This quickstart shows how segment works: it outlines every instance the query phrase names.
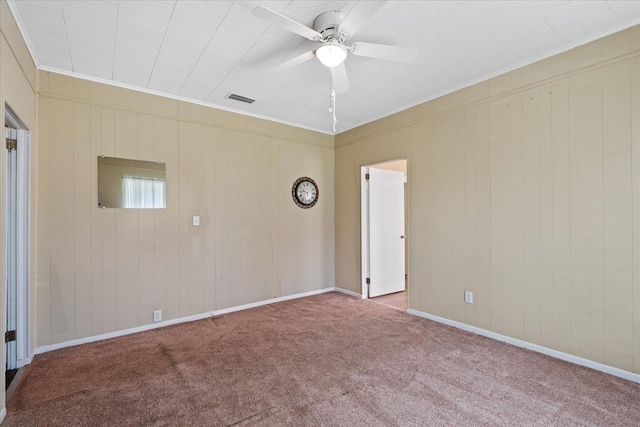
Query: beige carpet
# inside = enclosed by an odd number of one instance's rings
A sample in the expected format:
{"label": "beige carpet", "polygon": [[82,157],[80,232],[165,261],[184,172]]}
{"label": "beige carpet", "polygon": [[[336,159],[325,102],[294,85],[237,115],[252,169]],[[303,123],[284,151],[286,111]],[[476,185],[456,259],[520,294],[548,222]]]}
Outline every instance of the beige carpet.
{"label": "beige carpet", "polygon": [[242,425],[421,426],[428,425],[473,426],[640,426],[640,385],[410,315],[390,307],[336,293],[331,293],[280,303],[200,321],[183,324],[40,355],[27,367],[23,380],[10,401],[4,426],[160,426],[189,425],[214,426]]}

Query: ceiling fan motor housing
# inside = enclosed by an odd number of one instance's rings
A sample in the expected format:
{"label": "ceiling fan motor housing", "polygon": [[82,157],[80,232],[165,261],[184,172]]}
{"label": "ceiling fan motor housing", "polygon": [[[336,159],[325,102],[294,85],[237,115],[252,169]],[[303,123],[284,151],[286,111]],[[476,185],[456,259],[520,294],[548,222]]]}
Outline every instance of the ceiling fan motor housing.
{"label": "ceiling fan motor housing", "polygon": [[338,30],[339,26],[345,18],[345,14],[339,11],[328,11],[321,14],[314,20],[313,29],[322,35],[322,41],[328,41],[335,40],[342,42],[344,37]]}

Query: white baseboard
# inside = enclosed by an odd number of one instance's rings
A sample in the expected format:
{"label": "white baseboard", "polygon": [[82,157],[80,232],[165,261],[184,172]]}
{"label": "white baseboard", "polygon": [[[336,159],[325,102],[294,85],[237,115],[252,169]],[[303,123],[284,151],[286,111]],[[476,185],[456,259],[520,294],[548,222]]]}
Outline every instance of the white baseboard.
{"label": "white baseboard", "polygon": [[[34,355],[40,354],[60,349],[103,340],[150,330],[176,324],[194,321],[202,319],[260,306],[309,296],[333,291],[334,287],[330,287],[317,290],[279,297],[271,299],[229,308],[222,309],[184,317],[117,331],[76,339],[54,344],[42,346],[35,349]],[[30,364],[31,358],[28,359]]]}
{"label": "white baseboard", "polygon": [[99,341],[154,329],[176,324],[188,322],[207,318],[212,316],[211,312],[207,312],[205,313],[169,320],[127,329],[76,339],[39,347],[34,350],[34,355],[69,347]]}
{"label": "white baseboard", "polygon": [[276,298],[243,305],[219,310],[214,311],[211,315],[215,316],[243,310],[274,303],[310,296],[324,293],[333,291],[335,289],[332,287],[317,290],[300,293]]}
{"label": "white baseboard", "polygon": [[25,366],[30,364],[32,360],[32,356],[25,358],[18,360],[17,359],[16,366],[19,369]]}
{"label": "white baseboard", "polygon": [[339,292],[353,297],[362,299],[363,297],[361,294],[348,290],[342,288],[336,287],[334,287],[333,290]]}
{"label": "white baseboard", "polygon": [[0,412],[0,423],[2,423],[6,416],[7,412],[6,407],[4,407]]}
{"label": "white baseboard", "polygon": [[483,336],[540,353],[569,362],[606,373],[638,383],[640,383],[640,375],[607,365],[538,345],[472,326],[459,322],[415,310],[408,308],[407,313],[448,325]]}

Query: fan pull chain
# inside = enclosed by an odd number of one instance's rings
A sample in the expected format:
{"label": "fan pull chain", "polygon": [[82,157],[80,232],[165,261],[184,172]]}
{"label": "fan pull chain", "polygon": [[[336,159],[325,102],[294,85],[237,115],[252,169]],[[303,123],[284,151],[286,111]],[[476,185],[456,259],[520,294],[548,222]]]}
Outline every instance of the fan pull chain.
{"label": "fan pull chain", "polygon": [[334,89],[332,89],[331,93],[332,109],[333,129],[334,132],[336,132],[336,125],[337,121],[336,114],[336,94]]}
{"label": "fan pull chain", "polygon": [[333,77],[331,77],[330,82],[330,106],[328,111],[332,113],[333,125],[333,130],[335,133],[336,129],[337,118],[336,115],[336,93],[334,87]]}

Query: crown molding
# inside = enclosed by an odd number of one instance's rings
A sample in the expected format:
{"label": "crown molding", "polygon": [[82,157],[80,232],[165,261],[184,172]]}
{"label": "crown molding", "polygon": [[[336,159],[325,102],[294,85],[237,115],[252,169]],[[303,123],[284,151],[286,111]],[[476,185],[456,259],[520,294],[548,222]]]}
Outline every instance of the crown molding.
{"label": "crown molding", "polygon": [[346,132],[359,127],[401,112],[421,104],[426,103],[466,88],[474,85],[497,77],[507,73],[571,50],[594,41],[625,30],[640,24],[640,18],[635,18],[630,21],[607,30],[599,32],[575,43],[552,50],[494,72],[435,94],[420,101],[414,102],[390,111],[373,119],[364,121],[358,124],[338,132],[335,135]]}
{"label": "crown molding", "polygon": [[40,69],[40,63],[35,53],[35,50],[27,33],[26,30],[14,3],[14,0],[6,0],[8,7],[12,14],[21,35],[24,41],[28,51],[37,69]]}
{"label": "crown molding", "polygon": [[209,108],[213,108],[245,116],[261,119],[311,131],[333,136],[336,134],[323,130],[265,116],[218,105],[171,94],[139,87],[132,85],[121,83],[110,80],[99,78],[46,66],[40,66],[38,69],[42,71],[50,72],[93,82],[135,91],[152,95],[203,106]]}

